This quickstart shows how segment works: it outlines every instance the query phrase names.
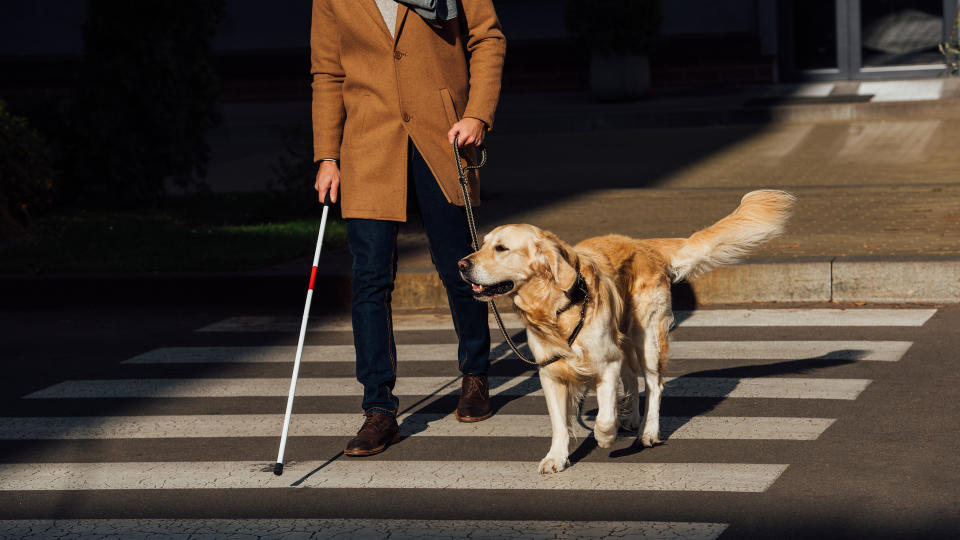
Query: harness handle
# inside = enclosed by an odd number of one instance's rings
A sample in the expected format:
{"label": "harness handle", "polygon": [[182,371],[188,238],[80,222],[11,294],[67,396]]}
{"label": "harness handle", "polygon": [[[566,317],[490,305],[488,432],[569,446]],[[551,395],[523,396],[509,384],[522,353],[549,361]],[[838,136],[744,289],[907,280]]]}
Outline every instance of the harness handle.
{"label": "harness handle", "polygon": [[[478,169],[485,165],[487,158],[486,146],[480,146],[480,160],[477,165],[463,165],[458,144],[458,137],[454,138],[453,149],[456,160],[459,180],[464,199],[464,203],[468,226],[470,232],[473,250],[479,251],[479,243],[477,238],[476,225],[465,171]],[[506,342],[511,349],[523,362],[541,367],[540,364],[525,357],[514,343],[506,330],[498,309],[492,300],[490,303],[497,323]]]}

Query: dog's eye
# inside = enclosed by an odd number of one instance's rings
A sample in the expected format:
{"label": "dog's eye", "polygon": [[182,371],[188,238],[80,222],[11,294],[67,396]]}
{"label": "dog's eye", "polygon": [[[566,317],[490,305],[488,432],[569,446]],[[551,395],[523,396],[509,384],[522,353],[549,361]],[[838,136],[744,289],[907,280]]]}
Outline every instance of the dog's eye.
{"label": "dog's eye", "polygon": [[508,251],[508,248],[501,244],[502,245],[496,245],[494,249],[496,250],[494,251],[501,252]]}

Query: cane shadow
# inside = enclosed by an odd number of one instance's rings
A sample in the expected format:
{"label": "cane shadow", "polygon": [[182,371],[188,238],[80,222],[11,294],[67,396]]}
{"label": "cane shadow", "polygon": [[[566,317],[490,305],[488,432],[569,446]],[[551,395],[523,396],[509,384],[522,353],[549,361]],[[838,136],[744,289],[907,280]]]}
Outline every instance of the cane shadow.
{"label": "cane shadow", "polygon": [[[390,443],[392,447],[401,444],[409,437],[426,430],[432,422],[440,420],[450,415],[450,413],[442,414],[420,414],[415,418],[408,416],[401,421],[396,439]],[[445,395],[456,395],[456,393],[449,390],[460,379],[457,377],[450,380],[426,396],[406,408],[399,411],[397,415],[399,417],[408,413],[417,413],[417,407],[423,404],[445,392]],[[342,450],[322,464],[307,473],[292,483],[290,487],[298,487],[313,476],[321,471],[343,456]],[[272,471],[272,467],[263,468],[264,472]]]}
{"label": "cane shadow", "polygon": [[[398,416],[406,415],[399,424],[400,444],[407,438],[426,431],[433,422],[441,421],[453,415],[453,411],[459,398],[459,389],[457,385],[461,377],[454,377],[438,388],[409,406],[399,411]],[[491,378],[489,388],[492,412],[495,416],[508,403],[536,392],[540,388],[538,374],[532,367],[524,365],[530,369],[524,369],[510,377]],[[511,362],[520,362],[506,342],[503,342],[491,348],[490,355],[491,368],[496,365]],[[531,353],[522,340],[525,332],[521,331],[510,337],[524,356],[531,358]],[[505,393],[496,392],[514,377],[522,376],[525,372],[530,374],[528,378],[515,385]],[[435,411],[442,406],[444,412]]]}
{"label": "cane shadow", "polygon": [[[670,437],[688,423],[690,419],[709,413],[730,396],[744,378],[757,378],[808,374],[823,370],[856,363],[867,355],[868,351],[861,350],[841,349],[815,357],[764,364],[705,370],[684,374],[664,384],[664,397],[678,399],[676,398],[694,397],[694,399],[683,399],[682,406],[661,407],[661,430],[660,435],[663,442],[656,446],[669,444]],[[695,397],[682,394],[671,396],[671,389],[678,389],[685,386],[687,380],[706,378],[715,379],[713,389],[716,396]],[[598,447],[592,434],[582,441],[569,457],[571,464],[583,459]],[[611,451],[608,456],[615,459],[630,456],[653,448],[644,448],[636,438],[629,447]],[[578,414],[576,420],[580,425],[592,430],[592,425],[588,426],[583,419],[583,415],[595,417],[597,410],[593,409]],[[682,409],[682,416],[668,415],[677,421],[664,422],[664,409]],[[621,430],[617,437],[637,437],[639,432]],[[641,396],[641,408],[643,403]]]}
{"label": "cane shadow", "polygon": [[[331,457],[327,461],[308,472],[290,484],[290,487],[299,487],[310,478],[337,460],[345,455],[343,451],[341,451]],[[269,465],[261,470],[261,472],[273,472],[273,467]],[[293,462],[290,463],[292,466]]]}

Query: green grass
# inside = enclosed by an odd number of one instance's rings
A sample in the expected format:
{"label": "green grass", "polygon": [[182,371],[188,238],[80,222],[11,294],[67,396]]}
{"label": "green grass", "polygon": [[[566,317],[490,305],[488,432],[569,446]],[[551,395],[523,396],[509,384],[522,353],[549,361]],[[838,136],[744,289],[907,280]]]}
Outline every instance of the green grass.
{"label": "green grass", "polygon": [[[132,211],[76,211],[48,215],[37,220],[28,237],[0,246],[0,272],[10,274],[65,272],[71,273],[118,272],[236,271],[262,268],[313,254],[321,215],[320,205],[293,204],[279,196],[256,194],[251,195],[211,196],[173,200],[163,208],[149,208]],[[329,220],[324,241],[325,249],[345,245],[345,226],[341,221]]]}

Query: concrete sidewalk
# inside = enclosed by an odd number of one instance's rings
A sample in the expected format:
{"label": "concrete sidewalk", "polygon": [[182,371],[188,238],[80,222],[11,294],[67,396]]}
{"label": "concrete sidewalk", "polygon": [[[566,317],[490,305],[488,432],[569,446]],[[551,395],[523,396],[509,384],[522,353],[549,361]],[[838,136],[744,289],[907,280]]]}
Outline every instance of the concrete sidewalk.
{"label": "concrete sidewalk", "polygon": [[598,103],[585,93],[522,93],[505,95],[498,110],[497,130],[528,133],[550,131],[554,132],[744,124],[762,124],[792,122],[815,122],[928,118],[960,118],[960,77],[895,81],[849,81],[721,87],[709,89],[667,89],[652,93],[648,99],[629,103]]}
{"label": "concrete sidewalk", "polygon": [[[735,139],[768,127],[802,123],[807,125],[852,122],[960,120],[960,78],[902,81],[848,82],[766,85],[661,91],[648,99],[627,103],[598,103],[584,92],[510,93],[502,95],[490,141],[492,161],[485,178],[502,178],[504,170],[524,171],[541,166],[540,160],[553,160],[573,151],[580,159],[601,160],[612,165],[605,173],[619,174],[627,169],[616,163],[622,156],[607,156],[597,152],[605,149],[592,140],[597,136],[604,137],[604,147],[616,146],[618,138],[630,143],[618,146],[629,155],[656,148],[655,159],[646,161],[641,172],[648,173],[662,167],[662,147],[645,140],[635,144],[624,132],[638,132],[638,137],[659,139],[659,132],[694,128],[705,130],[735,126],[740,129],[729,137]],[[287,154],[286,144],[295,139],[306,151],[310,148],[310,103],[305,101],[263,102],[222,103],[224,121],[209,137],[212,151],[207,181],[214,191],[264,191],[278,164]],[[705,133],[694,133],[694,139],[716,145]],[[537,160],[531,157],[536,152],[543,152]],[[690,144],[686,134],[682,142]]]}
{"label": "concrete sidewalk", "polygon": [[[505,95],[496,128],[489,140],[490,162],[482,174],[483,206],[478,210],[481,233],[503,223],[533,223],[573,243],[591,236],[615,233],[641,238],[686,236],[732,212],[745,192],[760,188],[786,189],[798,196],[797,208],[784,236],[766,246],[743,265],[718,269],[675,291],[688,303],[703,304],[758,302],[908,302],[935,303],[960,301],[960,179],[955,142],[960,134],[960,80],[941,80],[826,83],[733,89],[722,95],[677,95],[629,104],[597,104],[581,95]],[[400,269],[394,301],[397,308],[444,307],[448,304],[430,261],[425,239],[414,219],[401,236]],[[349,258],[346,252],[325,257],[324,271],[345,287]],[[699,124],[660,125],[665,118],[689,116],[703,110]],[[304,260],[271,271],[303,273]],[[762,115],[771,121],[713,122],[716,118],[757,120]],[[742,111],[764,110],[758,117]]]}
{"label": "concrete sidewalk", "polygon": [[[825,83],[732,88],[710,94],[674,93],[635,103],[599,104],[580,94],[506,94],[488,142],[490,161],[481,175],[480,233],[502,223],[535,223],[571,243],[600,234],[617,233],[640,238],[686,236],[732,212],[745,192],[760,188],[785,189],[799,196],[796,212],[785,233],[742,265],[716,270],[675,291],[688,304],[771,302],[821,302],[944,303],[960,301],[960,176],[956,141],[960,139],[960,79]],[[62,276],[36,280],[6,277],[0,284],[0,294],[46,303],[72,299],[134,301],[145,292],[157,302],[297,304],[306,285],[310,262],[305,259],[242,275]],[[283,149],[280,133],[297,125],[309,132],[309,104],[299,103],[229,104],[224,125],[215,135],[209,183],[218,191],[261,190]],[[400,270],[393,302],[396,308],[446,308],[447,300],[431,264],[425,238],[415,219],[400,230]],[[347,309],[349,300],[350,258],[345,249],[324,252],[316,302],[328,309]],[[61,283],[50,293],[49,282]]]}

